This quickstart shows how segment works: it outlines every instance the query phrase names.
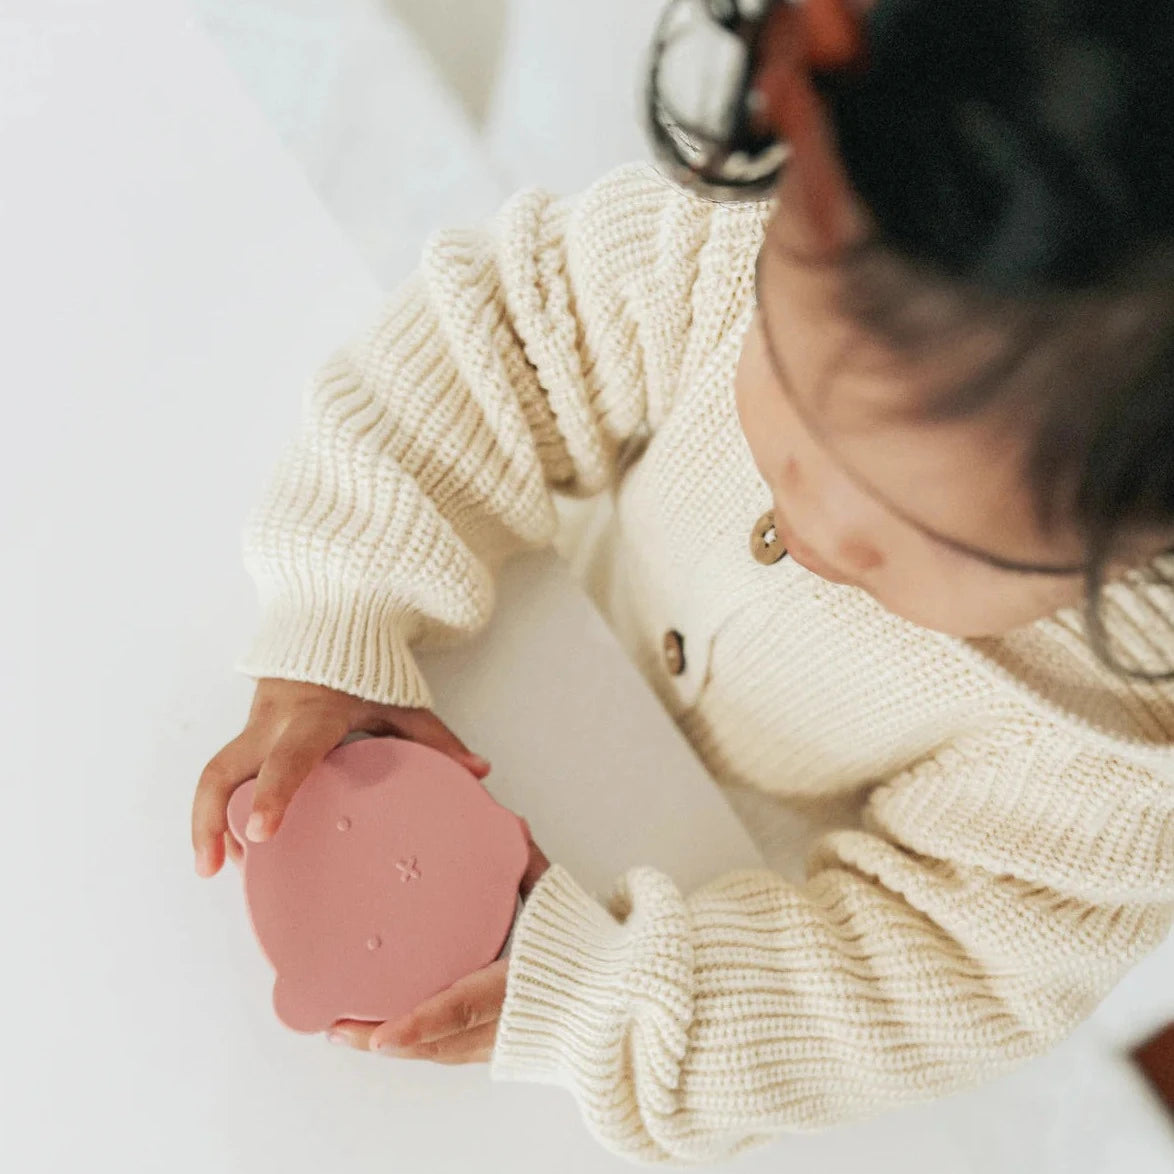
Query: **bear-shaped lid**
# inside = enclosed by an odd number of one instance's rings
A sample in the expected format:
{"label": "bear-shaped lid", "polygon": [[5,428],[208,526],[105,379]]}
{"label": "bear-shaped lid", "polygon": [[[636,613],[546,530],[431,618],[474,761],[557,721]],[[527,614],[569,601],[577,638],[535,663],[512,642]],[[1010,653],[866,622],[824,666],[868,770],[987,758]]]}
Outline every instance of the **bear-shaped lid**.
{"label": "bear-shaped lid", "polygon": [[323,1032],[340,1018],[376,1022],[394,1019],[497,957],[509,935],[530,851],[522,820],[495,802],[474,775],[438,751],[399,739],[381,738],[353,742],[336,749],[314,770],[295,795],[274,838],[256,845],[243,832],[252,806],[254,781],[239,787],[228,804],[229,828],[244,847],[243,880],[250,917],[261,947],[275,969],[274,1006],[280,1021],[298,1032]]}

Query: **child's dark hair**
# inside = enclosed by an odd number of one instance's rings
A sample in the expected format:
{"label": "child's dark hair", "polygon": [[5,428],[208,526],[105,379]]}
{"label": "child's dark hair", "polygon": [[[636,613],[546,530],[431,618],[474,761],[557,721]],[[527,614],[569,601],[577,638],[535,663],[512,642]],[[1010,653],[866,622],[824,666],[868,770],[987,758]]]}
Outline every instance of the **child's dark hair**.
{"label": "child's dark hair", "polygon": [[933,412],[957,416],[1002,402],[1028,412],[1036,427],[1028,470],[1041,517],[1074,516],[1088,542],[1090,628],[1106,656],[1098,606],[1105,566],[1129,537],[1174,529],[1174,3],[1151,0],[879,0],[868,18],[868,67],[858,73],[818,77],[849,178],[875,224],[874,235],[846,263],[849,311],[864,325],[906,349],[940,345],[956,331],[995,324],[1007,345],[999,360],[961,387],[946,388],[932,403]]}
{"label": "child's dark hair", "polygon": [[887,242],[908,258],[924,260],[955,277],[1012,293],[1080,289],[1117,277],[1129,256],[1171,239],[1174,180],[1174,5],[1144,0],[879,0],[868,17],[868,68],[820,79],[850,176]]}

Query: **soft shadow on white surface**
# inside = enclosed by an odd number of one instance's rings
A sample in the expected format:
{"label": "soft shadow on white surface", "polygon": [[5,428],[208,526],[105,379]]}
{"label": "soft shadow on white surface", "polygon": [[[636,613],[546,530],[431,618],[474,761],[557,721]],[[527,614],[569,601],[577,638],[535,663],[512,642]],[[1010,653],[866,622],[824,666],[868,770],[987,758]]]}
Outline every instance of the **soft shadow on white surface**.
{"label": "soft shadow on white surface", "polygon": [[393,287],[414,268],[425,236],[439,228],[477,223],[494,210],[508,194],[459,98],[436,72],[428,53],[383,0],[191,0],[192,9],[229,59],[246,89],[299,161],[314,188],[385,287]]}
{"label": "soft shadow on white surface", "polygon": [[510,0],[401,0],[378,0],[391,15],[399,18],[414,33],[440,73],[456,93],[474,125],[484,124],[498,78],[511,7]]}
{"label": "soft shadow on white surface", "polygon": [[761,867],[762,857],[634,667],[619,652],[615,639],[553,555],[521,558],[505,568],[498,583],[499,609],[490,630],[469,645],[451,651],[424,653],[420,659],[441,712],[455,724],[464,740],[495,764],[488,786],[500,801],[525,815],[547,853],[570,868],[580,882],[604,897],[621,871],[643,864],[663,868],[687,892],[731,869]]}
{"label": "soft shadow on white surface", "polygon": [[564,194],[577,192],[620,163],[647,158],[641,104],[646,56],[662,0],[595,0],[590,4],[524,0],[190,0],[193,10],[226,53],[245,85],[305,169],[314,187],[385,286],[392,286],[413,266],[423,237],[434,229],[478,223],[518,188],[539,185]]}
{"label": "soft shadow on white surface", "polygon": [[564,193],[577,192],[618,164],[648,158],[642,107],[646,60],[656,22],[665,5],[664,0],[595,0],[591,3],[552,3],[548,0],[511,0],[512,20],[484,139],[497,172],[511,188],[539,184]]}

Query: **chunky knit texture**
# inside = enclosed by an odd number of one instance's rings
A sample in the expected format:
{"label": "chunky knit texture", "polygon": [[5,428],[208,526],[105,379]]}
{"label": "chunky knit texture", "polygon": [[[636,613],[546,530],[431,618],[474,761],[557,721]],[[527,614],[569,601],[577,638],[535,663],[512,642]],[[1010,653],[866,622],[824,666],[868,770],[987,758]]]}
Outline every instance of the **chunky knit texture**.
{"label": "chunky knit texture", "polygon": [[[764,223],[761,209],[715,207],[680,194],[646,169],[625,169],[570,203],[525,192],[483,230],[442,234],[373,330],[327,365],[309,394],[303,426],[250,529],[247,559],[263,596],[263,628],[242,667],[251,674],[313,681],[394,704],[431,704],[409,646],[470,634],[490,618],[494,570],[509,553],[550,543],[556,528],[555,494],[617,493],[618,533],[612,616],[632,653],[717,780],[808,809],[850,801],[859,815],[819,837],[798,882],[770,870],[732,874],[688,895],[652,869],[631,872],[605,908],[556,865],[534,890],[515,933],[507,1001],[492,1069],[496,1077],[560,1083],[574,1093],[592,1130],[612,1150],[638,1159],[682,1164],[722,1158],[787,1130],[812,1129],[971,1086],[1041,1052],[1069,1032],[1134,962],[1164,938],[1174,910],[1174,690],[1126,682],[1097,663],[1077,615],[1065,612],[999,640],[957,641],[896,620],[860,591],[823,582],[787,560],[767,568],[750,558],[748,534],[769,501],[737,426],[732,397],[734,367],[753,307],[752,270]],[[1120,641],[1174,660],[1166,599],[1136,578],[1109,589],[1108,621]],[[684,634],[686,671],[671,677],[659,651],[666,628]],[[620,459],[646,439],[639,461]]]}

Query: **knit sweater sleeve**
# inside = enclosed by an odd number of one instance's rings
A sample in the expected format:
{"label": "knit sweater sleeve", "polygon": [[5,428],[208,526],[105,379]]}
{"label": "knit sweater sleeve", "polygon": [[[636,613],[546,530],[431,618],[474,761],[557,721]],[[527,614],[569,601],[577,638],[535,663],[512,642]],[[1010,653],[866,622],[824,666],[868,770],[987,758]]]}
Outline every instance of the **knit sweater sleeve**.
{"label": "knit sweater sleeve", "polygon": [[557,1083],[573,1091],[590,1128],[612,1151],[646,1162],[693,1164],[727,1157],[783,1132],[827,1127],[905,1102],[930,1099],[977,1084],[1049,1048],[1087,1015],[1129,965],[1161,941],[1174,917],[1174,785],[1126,762],[1073,748],[1061,735],[1030,730],[949,748],[875,789],[862,828],[831,832],[816,845],[800,886],[764,870],[729,875],[685,898],[662,873],[644,869],[628,873],[608,909],[595,902],[563,868],[553,867],[532,894],[516,929],[507,996],[494,1059],[494,1078]]}
{"label": "knit sweater sleeve", "polygon": [[549,544],[556,526],[553,491],[587,496],[609,485],[621,446],[640,429],[655,429],[666,414],[690,348],[702,352],[727,328],[726,306],[748,293],[748,277],[731,276],[730,255],[753,258],[761,216],[728,214],[680,193],[647,168],[625,168],[605,178],[576,200],[562,201],[540,192],[522,192],[481,230],[442,233],[429,244],[417,273],[391,300],[373,329],[326,364],[307,394],[302,426],[246,531],[246,560],[263,604],[260,632],[239,667],[248,674],[314,682],[395,705],[429,705],[431,698],[408,648],[417,640],[471,634],[490,618],[495,566],[513,551]]}

